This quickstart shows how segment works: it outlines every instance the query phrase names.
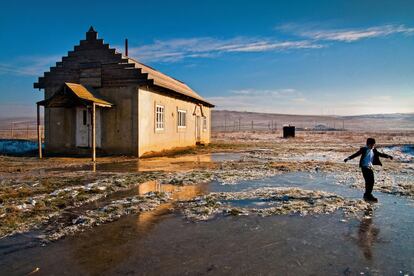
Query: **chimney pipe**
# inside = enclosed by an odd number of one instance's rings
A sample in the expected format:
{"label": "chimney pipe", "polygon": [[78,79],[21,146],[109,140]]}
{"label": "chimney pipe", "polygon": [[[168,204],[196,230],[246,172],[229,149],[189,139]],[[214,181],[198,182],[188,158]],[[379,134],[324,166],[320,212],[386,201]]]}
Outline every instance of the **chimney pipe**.
{"label": "chimney pipe", "polygon": [[125,39],[125,56],[128,56],[128,39]]}

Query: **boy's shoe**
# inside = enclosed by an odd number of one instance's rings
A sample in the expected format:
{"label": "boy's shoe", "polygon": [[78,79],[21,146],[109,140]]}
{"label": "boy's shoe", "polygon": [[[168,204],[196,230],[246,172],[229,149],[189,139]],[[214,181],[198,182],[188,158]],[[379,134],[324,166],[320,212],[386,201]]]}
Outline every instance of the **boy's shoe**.
{"label": "boy's shoe", "polygon": [[376,202],[374,203],[378,202],[378,199],[376,198],[371,194],[369,195],[364,195],[363,199],[368,202]]}

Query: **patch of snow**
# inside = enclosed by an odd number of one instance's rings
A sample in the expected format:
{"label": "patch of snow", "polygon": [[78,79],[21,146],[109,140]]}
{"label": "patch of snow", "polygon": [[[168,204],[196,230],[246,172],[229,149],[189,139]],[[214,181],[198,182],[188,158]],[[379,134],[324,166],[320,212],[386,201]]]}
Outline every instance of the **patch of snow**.
{"label": "patch of snow", "polygon": [[414,162],[414,145],[411,145],[407,144],[409,145],[395,146],[387,147],[383,148],[383,152],[392,156],[397,160],[401,162],[412,163]]}

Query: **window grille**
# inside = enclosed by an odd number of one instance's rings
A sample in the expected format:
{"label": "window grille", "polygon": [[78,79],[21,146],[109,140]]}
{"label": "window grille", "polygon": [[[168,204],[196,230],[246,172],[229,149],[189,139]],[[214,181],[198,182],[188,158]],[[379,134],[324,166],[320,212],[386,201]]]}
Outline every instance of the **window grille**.
{"label": "window grille", "polygon": [[178,127],[181,128],[185,128],[186,126],[186,111],[184,110],[178,110],[178,114],[177,119]]}
{"label": "window grille", "polygon": [[156,105],[156,130],[162,130],[164,129],[165,121],[165,110],[164,106],[158,105]]}

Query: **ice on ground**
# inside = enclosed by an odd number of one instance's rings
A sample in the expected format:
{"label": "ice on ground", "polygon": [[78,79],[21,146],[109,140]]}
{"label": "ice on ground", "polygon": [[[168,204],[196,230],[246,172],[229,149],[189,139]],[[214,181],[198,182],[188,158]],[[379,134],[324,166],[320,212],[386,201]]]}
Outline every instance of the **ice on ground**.
{"label": "ice on ground", "polygon": [[[390,172],[375,168],[375,178],[374,191],[379,191],[383,193],[412,197],[414,196],[414,179],[411,173],[398,173]],[[333,175],[337,183],[343,185],[348,185],[352,188],[355,188],[363,190],[365,187],[365,182],[362,173],[350,171],[351,172],[339,172]]]}
{"label": "ice on ground", "polygon": [[[353,200],[345,198],[335,194],[322,191],[315,191],[296,188],[260,188],[260,189],[238,192],[232,192],[210,193],[192,200],[179,202],[177,206],[188,220],[193,221],[202,221],[209,220],[220,214],[227,215],[249,215],[253,214],[263,216],[297,214],[301,215],[316,214],[327,214],[332,213],[338,210],[342,210],[347,215],[352,215],[357,216],[359,212],[367,209],[370,205],[362,200]],[[257,203],[264,203],[266,204],[259,204],[260,208],[257,207]]]}
{"label": "ice on ground", "polygon": [[414,163],[414,145],[403,145],[401,146],[395,146],[387,147],[383,148],[383,152],[392,156],[398,161],[403,162],[410,163]]}
{"label": "ice on ground", "polygon": [[84,214],[78,214],[75,218],[67,220],[63,222],[59,221],[49,224],[46,230],[46,239],[50,241],[56,240],[68,235],[72,235],[82,231],[88,228],[119,219],[122,215],[133,214],[153,210],[161,204],[167,202],[170,198],[170,194],[162,192],[149,192],[144,195],[138,195],[112,201],[108,204],[98,209],[90,210],[86,210]]}
{"label": "ice on ground", "polygon": [[246,156],[246,159],[249,159],[265,161],[290,161],[301,162],[308,161],[329,162],[327,161],[336,162],[342,162],[344,157],[343,158],[343,154],[331,151],[323,151],[301,152],[296,152],[295,154],[289,153],[280,153],[269,151],[265,152],[265,151],[261,152],[256,150],[252,150],[254,151],[250,151],[248,156]]}

